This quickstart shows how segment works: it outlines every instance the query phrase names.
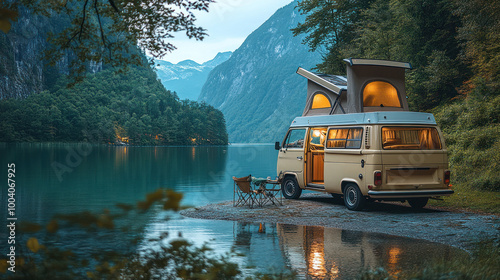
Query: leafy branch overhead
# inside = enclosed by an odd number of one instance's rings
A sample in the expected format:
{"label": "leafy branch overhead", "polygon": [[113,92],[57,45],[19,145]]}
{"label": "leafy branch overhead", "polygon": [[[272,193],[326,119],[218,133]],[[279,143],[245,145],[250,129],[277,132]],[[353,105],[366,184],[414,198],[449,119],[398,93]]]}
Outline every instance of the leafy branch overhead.
{"label": "leafy branch overhead", "polygon": [[[46,59],[53,65],[60,61],[69,51],[74,57],[70,68],[80,74],[84,72],[88,62],[100,62],[115,67],[122,67],[131,64],[139,65],[143,62],[137,47],[155,57],[161,57],[177,48],[167,40],[175,37],[175,33],[184,32],[187,37],[197,40],[203,40],[207,34],[205,29],[196,25],[196,18],[193,12],[200,11],[208,12],[209,5],[214,0],[157,0],[151,1],[129,0],[70,0],[44,1],[18,0],[7,4],[6,11],[17,11],[22,5],[35,13],[48,17],[61,16],[61,20],[67,20],[71,23],[57,32],[50,33],[48,39],[51,46],[46,53]],[[2,16],[0,22],[3,24],[7,18]],[[2,28],[4,32],[10,28]]]}

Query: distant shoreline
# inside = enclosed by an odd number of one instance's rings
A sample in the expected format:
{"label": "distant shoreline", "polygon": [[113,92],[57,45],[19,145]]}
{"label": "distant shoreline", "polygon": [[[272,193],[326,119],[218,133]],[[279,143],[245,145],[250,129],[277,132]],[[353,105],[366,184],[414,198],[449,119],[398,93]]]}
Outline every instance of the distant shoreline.
{"label": "distant shoreline", "polygon": [[58,145],[70,145],[87,144],[99,146],[122,147],[225,147],[230,146],[230,144],[226,145],[170,145],[122,145],[103,143],[81,142],[0,142],[0,145],[5,145],[28,144],[35,144]]}
{"label": "distant shoreline", "polygon": [[124,145],[104,143],[82,142],[40,142],[34,141],[32,142],[0,142],[0,145],[4,145],[27,144],[55,144],[59,145],[70,144],[86,144],[97,145],[122,147],[216,147],[239,146],[271,146],[275,143],[229,143],[225,145],[205,145],[207,144],[201,145],[129,145],[131,144]]}
{"label": "distant shoreline", "polygon": [[337,202],[328,195],[324,194],[304,194],[301,199],[291,200],[283,199],[283,206],[267,205],[263,207],[250,208],[246,206],[233,207],[232,201],[228,201],[189,209],[181,211],[181,215],[192,218],[226,220],[254,223],[281,223],[286,224],[329,227],[349,230],[380,233],[430,241],[444,244],[470,251],[476,242],[498,236],[498,230],[500,226],[500,217],[493,215],[482,215],[469,212],[453,212],[427,207],[422,210],[416,210],[399,203],[373,203],[363,211],[348,211],[342,203]]}

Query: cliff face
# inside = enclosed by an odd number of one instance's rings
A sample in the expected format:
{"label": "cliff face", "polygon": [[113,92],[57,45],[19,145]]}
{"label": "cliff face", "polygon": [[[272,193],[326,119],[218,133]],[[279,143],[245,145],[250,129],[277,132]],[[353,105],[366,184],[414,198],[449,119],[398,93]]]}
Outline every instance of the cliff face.
{"label": "cliff face", "polygon": [[306,17],[294,9],[298,2],[295,1],[280,9],[268,20],[248,37],[239,49],[235,51],[229,60],[216,67],[209,75],[198,101],[204,101],[221,110],[225,115],[230,142],[271,142],[281,140],[294,117],[301,115],[305,104],[307,81],[295,73],[299,66],[310,69],[322,60],[320,54],[308,52],[308,47],[302,44],[303,36],[294,37],[290,29],[296,27],[299,22],[303,22]]}
{"label": "cliff face", "polygon": [[47,88],[59,73],[67,73],[69,56],[64,57],[58,64],[56,68],[46,66],[42,59],[44,50],[47,46],[47,32],[56,32],[69,21],[61,16],[56,16],[48,18],[31,14],[28,10],[21,8],[18,20],[12,24],[12,28],[8,34],[0,32],[0,99],[9,98],[24,98],[33,93],[37,93]]}

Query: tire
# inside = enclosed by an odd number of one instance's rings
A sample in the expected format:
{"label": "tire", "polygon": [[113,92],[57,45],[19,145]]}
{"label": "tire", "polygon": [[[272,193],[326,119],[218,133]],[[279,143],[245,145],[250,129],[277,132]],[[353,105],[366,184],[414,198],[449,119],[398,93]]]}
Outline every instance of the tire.
{"label": "tire", "polygon": [[428,198],[412,198],[414,199],[409,199],[407,200],[411,207],[415,209],[421,209],[425,207],[428,202]]}
{"label": "tire", "polygon": [[281,187],[283,196],[287,199],[297,199],[301,196],[302,190],[299,186],[295,178],[296,177],[287,176],[284,180]]}
{"label": "tire", "polygon": [[344,192],[344,201],[346,208],[350,210],[357,211],[362,210],[365,205],[366,201],[366,199],[362,194],[358,186],[355,184],[350,183],[345,187]]}

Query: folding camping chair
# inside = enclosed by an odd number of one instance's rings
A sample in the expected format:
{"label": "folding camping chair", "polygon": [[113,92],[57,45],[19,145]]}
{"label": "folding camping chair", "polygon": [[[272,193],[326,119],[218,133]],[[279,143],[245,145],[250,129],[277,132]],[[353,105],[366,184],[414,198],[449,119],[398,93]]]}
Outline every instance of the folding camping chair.
{"label": "folding camping chair", "polygon": [[[251,175],[245,177],[237,178],[233,176],[234,183],[233,188],[234,193],[233,194],[233,206],[245,205],[248,204],[251,208],[256,203],[258,203],[257,197],[258,193],[257,191],[251,188]],[[238,188],[235,187],[238,186]]]}
{"label": "folding camping chair", "polygon": [[[254,178],[252,182],[256,187],[256,191],[260,194],[260,198],[258,201],[259,206],[263,206],[267,204],[272,204],[276,206],[283,205],[282,201],[281,188],[281,179],[277,178],[276,180]],[[269,189],[268,185],[272,185]]]}

